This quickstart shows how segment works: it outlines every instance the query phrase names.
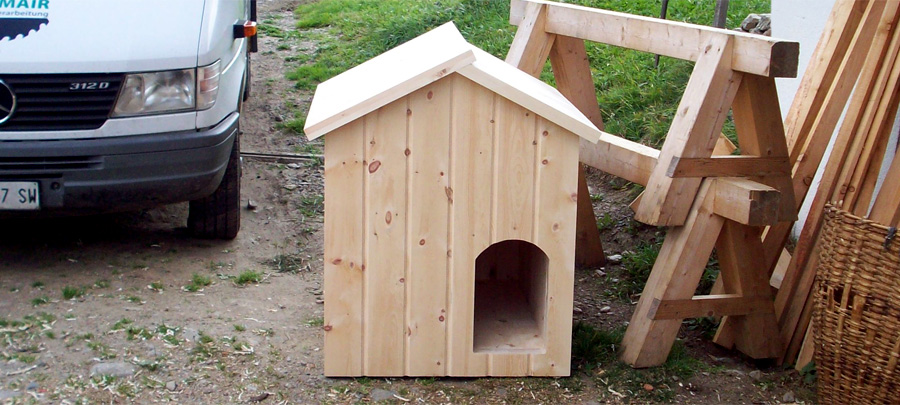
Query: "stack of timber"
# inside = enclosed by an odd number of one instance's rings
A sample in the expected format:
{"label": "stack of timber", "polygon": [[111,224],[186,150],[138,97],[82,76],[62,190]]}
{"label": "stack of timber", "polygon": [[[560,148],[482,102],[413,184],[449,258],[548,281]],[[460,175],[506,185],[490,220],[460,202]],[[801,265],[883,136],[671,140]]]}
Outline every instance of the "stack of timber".
{"label": "stack of timber", "polygon": [[767,259],[774,270],[769,284],[780,289],[776,295],[775,308],[784,349],[781,361],[795,362],[799,370],[812,359],[813,345],[810,321],[813,307],[812,289],[818,264],[817,243],[826,203],[830,202],[860,217],[866,217],[888,225],[896,225],[900,200],[900,162],[895,158],[881,192],[876,195],[876,186],[900,100],[900,30],[894,29],[900,20],[900,2],[838,0],[833,10],[785,123],[793,170],[793,183],[798,206],[803,202],[842,113],[846,110],[817,190],[812,198],[811,208],[792,255],[782,249],[790,230],[780,226],[769,228],[764,239]]}

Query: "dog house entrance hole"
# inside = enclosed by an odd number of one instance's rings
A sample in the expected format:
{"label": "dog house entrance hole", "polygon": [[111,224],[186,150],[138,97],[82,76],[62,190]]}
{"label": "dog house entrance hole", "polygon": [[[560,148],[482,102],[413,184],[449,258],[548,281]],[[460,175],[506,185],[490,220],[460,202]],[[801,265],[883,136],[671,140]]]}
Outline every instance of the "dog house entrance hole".
{"label": "dog house entrance hole", "polygon": [[529,242],[518,240],[507,240],[490,245],[477,258],[475,264],[474,347],[474,352],[501,353],[544,353],[546,349],[545,329],[547,313],[548,256],[539,248]]}

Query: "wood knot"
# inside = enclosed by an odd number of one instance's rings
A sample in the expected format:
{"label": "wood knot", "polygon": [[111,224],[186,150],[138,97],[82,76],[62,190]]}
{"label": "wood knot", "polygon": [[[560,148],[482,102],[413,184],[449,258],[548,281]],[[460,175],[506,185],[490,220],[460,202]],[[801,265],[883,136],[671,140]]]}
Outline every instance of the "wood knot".
{"label": "wood knot", "polygon": [[577,202],[578,197],[577,194],[578,193],[572,193],[571,196],[570,195],[572,201]]}
{"label": "wood knot", "polygon": [[400,278],[399,281],[401,284],[405,283],[405,278]]}
{"label": "wood knot", "polygon": [[420,247],[421,246],[424,246],[426,244],[426,240],[425,239],[421,239],[419,242]]}
{"label": "wood knot", "polygon": [[392,214],[389,210],[385,215],[385,220],[386,224],[390,225],[392,221]]}
{"label": "wood knot", "polygon": [[548,159],[543,159],[542,162],[543,165],[547,165],[549,163]]}
{"label": "wood knot", "polygon": [[377,171],[380,167],[381,166],[381,162],[377,160],[369,164],[368,169],[369,173],[373,173]]}
{"label": "wood knot", "polygon": [[407,109],[406,114],[408,115],[406,116],[410,116],[412,115],[412,111],[411,109]]}
{"label": "wood knot", "polygon": [[406,156],[410,156],[411,154],[411,150],[408,148],[407,147],[404,151],[404,155]]}
{"label": "wood knot", "polygon": [[560,225],[558,223],[554,223],[552,226],[552,230],[554,231],[558,231],[560,229]]}
{"label": "wood knot", "polygon": [[430,100],[434,97],[432,96],[434,96],[433,91],[429,91],[426,96],[427,99]]}
{"label": "wood knot", "polygon": [[330,262],[334,265],[340,265],[342,263],[342,259],[340,258],[336,258]]}
{"label": "wood knot", "polygon": [[445,193],[447,197],[449,202],[452,204],[453,202],[453,192],[452,188],[449,187],[445,187]]}
{"label": "wood knot", "polygon": [[444,322],[445,318],[442,314],[441,316],[438,317],[440,318],[438,318],[440,322]]}
{"label": "wood knot", "polygon": [[331,325],[325,325],[324,327],[323,325],[323,330],[327,332],[331,331],[333,328],[333,326]]}
{"label": "wood knot", "polygon": [[542,136],[546,137],[549,136],[549,132],[545,130],[545,131],[542,132]]}

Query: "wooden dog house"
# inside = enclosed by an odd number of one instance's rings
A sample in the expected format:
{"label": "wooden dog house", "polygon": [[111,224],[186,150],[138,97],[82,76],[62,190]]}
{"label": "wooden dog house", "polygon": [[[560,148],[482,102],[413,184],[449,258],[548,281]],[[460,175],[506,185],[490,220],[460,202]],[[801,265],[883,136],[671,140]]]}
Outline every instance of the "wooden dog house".
{"label": "wooden dog house", "polygon": [[596,143],[602,133],[557,90],[467,43],[450,22],[319,85],[306,122],[306,133],[310,140],[328,134],[325,139],[325,375],[334,376],[567,376],[570,372],[576,210],[580,139]]}

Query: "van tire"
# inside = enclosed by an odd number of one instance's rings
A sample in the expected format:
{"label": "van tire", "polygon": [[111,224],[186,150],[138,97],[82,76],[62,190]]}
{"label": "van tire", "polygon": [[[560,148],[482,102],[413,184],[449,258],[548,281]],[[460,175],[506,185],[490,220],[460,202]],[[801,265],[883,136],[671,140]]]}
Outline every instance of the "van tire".
{"label": "van tire", "polygon": [[240,149],[240,130],[236,132],[235,139],[225,173],[220,184],[211,196],[189,202],[188,228],[191,235],[198,238],[207,239],[219,239],[230,240],[236,237],[240,228],[240,192],[241,172]]}

